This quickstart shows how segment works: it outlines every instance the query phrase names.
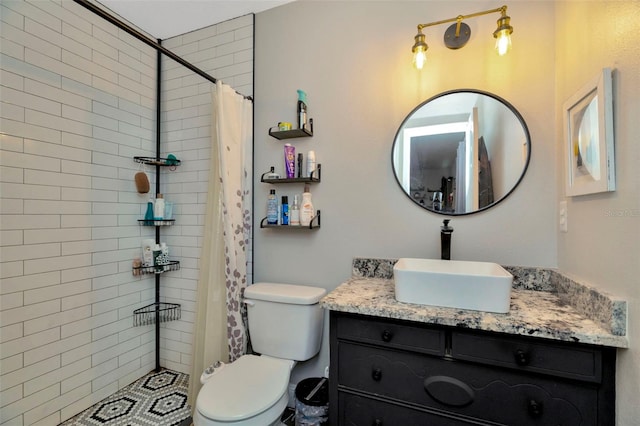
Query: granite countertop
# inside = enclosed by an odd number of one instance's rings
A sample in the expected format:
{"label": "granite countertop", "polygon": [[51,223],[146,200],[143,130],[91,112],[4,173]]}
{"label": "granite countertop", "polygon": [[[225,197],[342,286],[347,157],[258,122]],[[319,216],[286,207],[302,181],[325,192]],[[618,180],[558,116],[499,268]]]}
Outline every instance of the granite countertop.
{"label": "granite countertop", "polygon": [[[510,313],[502,314],[406,303],[396,301],[394,295],[394,281],[387,273],[379,274],[370,274],[356,269],[354,260],[354,276],[321,299],[321,304],[325,309],[337,311],[419,322],[438,325],[452,326],[564,341],[576,342],[622,348],[629,347],[626,335],[626,303],[616,300],[609,304],[614,307],[604,314],[614,318],[601,318],[608,304],[601,302],[602,297],[594,297],[592,289],[585,293],[590,298],[596,300],[598,305],[590,309],[570,303],[567,299],[565,290],[560,292],[552,286],[528,285],[536,289],[527,289],[522,280],[524,274],[522,268],[511,268],[510,272],[514,275],[514,286],[511,293]],[[571,298],[585,306],[576,295],[577,291],[569,292]],[[590,312],[595,312],[601,317],[590,318]]]}

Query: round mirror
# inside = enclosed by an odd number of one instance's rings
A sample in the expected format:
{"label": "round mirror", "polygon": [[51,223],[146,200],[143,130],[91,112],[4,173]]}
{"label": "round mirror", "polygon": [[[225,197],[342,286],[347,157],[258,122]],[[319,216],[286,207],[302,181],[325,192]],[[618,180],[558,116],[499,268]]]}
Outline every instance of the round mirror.
{"label": "round mirror", "polygon": [[505,100],[495,95],[478,90],[464,89],[441,93],[419,105],[403,121],[396,134],[392,150],[392,164],[395,176],[402,190],[418,205],[432,212],[448,215],[464,215],[488,209],[506,198],[521,181],[527,169],[530,157],[530,135],[525,122],[517,110]]}

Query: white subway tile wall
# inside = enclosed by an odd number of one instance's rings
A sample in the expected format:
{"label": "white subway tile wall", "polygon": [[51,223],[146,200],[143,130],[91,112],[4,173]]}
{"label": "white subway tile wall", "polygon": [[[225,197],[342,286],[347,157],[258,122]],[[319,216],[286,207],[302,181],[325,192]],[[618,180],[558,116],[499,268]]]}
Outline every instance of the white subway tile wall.
{"label": "white subway tile wall", "polygon": [[[155,367],[155,336],[153,326],[133,327],[132,310],[154,301],[154,276],[132,276],[132,259],[140,254],[141,239],[154,237],[154,228],[137,226],[149,196],[137,193],[133,177],[139,167],[132,156],[155,156],[156,51],[71,1],[45,1],[3,0],[0,4],[0,263],[0,425],[57,425],[146,374]],[[193,312],[206,197],[209,151],[210,83],[170,60],[164,60],[162,154],[173,153],[184,162],[174,171],[162,170],[161,187],[167,200],[175,202],[176,225],[161,231],[171,250],[171,257],[181,261],[182,270],[162,275],[162,300],[182,304],[182,320],[163,324],[161,342],[161,366],[190,373]],[[165,41],[165,45],[247,95],[253,94],[253,16],[246,16]],[[148,166],[152,189],[155,185],[155,169]]]}

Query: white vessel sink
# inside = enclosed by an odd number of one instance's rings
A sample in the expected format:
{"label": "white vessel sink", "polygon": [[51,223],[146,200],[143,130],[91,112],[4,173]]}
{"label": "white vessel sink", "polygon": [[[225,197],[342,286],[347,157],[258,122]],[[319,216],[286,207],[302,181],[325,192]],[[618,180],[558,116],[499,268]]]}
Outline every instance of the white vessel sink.
{"label": "white vessel sink", "polygon": [[395,299],[402,302],[501,313],[508,313],[510,305],[510,296],[513,276],[498,264],[485,262],[406,258],[400,258],[394,266]]}

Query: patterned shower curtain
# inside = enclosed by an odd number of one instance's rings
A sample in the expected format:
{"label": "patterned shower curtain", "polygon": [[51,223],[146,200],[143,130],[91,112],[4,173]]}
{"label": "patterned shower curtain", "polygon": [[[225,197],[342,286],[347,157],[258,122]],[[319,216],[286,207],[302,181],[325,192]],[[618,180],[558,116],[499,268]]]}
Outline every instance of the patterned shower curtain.
{"label": "patterned shower curtain", "polygon": [[247,352],[247,336],[245,324],[246,313],[242,298],[244,290],[248,284],[247,273],[247,252],[251,234],[252,214],[251,210],[252,160],[252,103],[229,86],[218,81],[213,92],[213,132],[216,136],[219,156],[220,180],[222,187],[222,218],[224,243],[227,320],[227,334],[229,350],[229,358],[232,362]]}
{"label": "patterned shower curtain", "polygon": [[252,104],[228,86],[218,82],[212,90],[212,101],[211,150],[203,240],[199,264],[200,271],[195,304],[192,365],[189,388],[188,402],[194,409],[196,397],[201,387],[199,378],[204,369],[216,361],[234,361],[246,352],[247,342],[244,306],[240,301],[247,283],[247,251],[251,230],[252,135]]}

